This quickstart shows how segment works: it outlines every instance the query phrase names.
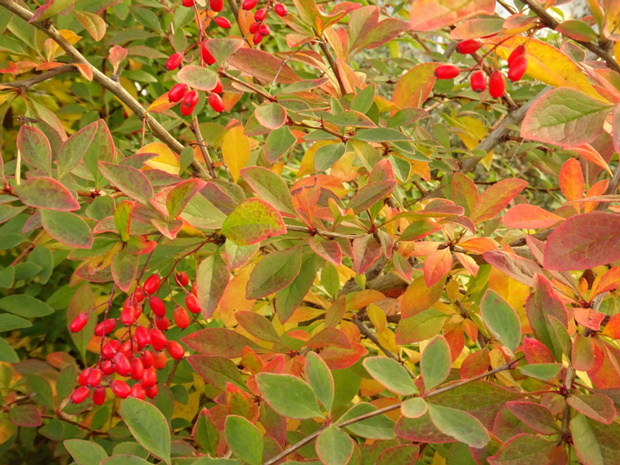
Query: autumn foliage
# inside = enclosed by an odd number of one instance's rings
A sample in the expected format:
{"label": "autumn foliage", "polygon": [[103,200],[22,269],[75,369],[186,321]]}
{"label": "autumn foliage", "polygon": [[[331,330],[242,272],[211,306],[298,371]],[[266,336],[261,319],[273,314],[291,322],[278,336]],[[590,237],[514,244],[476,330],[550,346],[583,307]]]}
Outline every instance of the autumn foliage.
{"label": "autumn foliage", "polygon": [[617,2],[589,0],[584,14],[571,2],[523,0],[515,5],[493,0],[418,0],[391,3],[237,0],[0,1],[0,115],[2,139],[0,163],[0,463],[104,465],[273,465],[277,464],[370,465],[440,464],[455,465],[620,465],[620,294],[620,165],[620,7]]}

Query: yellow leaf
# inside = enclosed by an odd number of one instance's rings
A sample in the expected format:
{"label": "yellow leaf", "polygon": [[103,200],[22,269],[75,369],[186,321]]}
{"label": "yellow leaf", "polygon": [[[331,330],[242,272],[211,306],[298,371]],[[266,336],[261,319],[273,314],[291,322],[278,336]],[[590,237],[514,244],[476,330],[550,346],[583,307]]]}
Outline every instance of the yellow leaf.
{"label": "yellow leaf", "polygon": [[139,149],[136,153],[153,153],[159,155],[145,162],[145,165],[151,168],[161,170],[174,175],[179,175],[179,162],[176,156],[168,146],[160,142],[154,142],[146,145]]}
{"label": "yellow leaf", "polygon": [[336,143],[333,141],[317,141],[306,151],[302,159],[299,170],[296,177],[300,178],[304,176],[315,172],[314,160],[314,156],[317,150],[322,147],[331,144]]}
{"label": "yellow leaf", "polygon": [[168,99],[168,92],[162,95],[152,102],[147,109],[147,112],[156,113],[160,113],[173,107],[178,103],[170,102]]}
{"label": "yellow leaf", "polygon": [[378,334],[386,330],[387,324],[387,320],[385,314],[381,308],[374,304],[370,304],[367,308],[367,313],[371,322],[376,329]]}
{"label": "yellow leaf", "polygon": [[244,133],[244,128],[241,126],[236,126],[228,131],[224,136],[221,147],[222,149],[222,156],[235,183],[236,183],[239,178],[241,169],[245,167],[250,157],[251,147],[249,138]]}

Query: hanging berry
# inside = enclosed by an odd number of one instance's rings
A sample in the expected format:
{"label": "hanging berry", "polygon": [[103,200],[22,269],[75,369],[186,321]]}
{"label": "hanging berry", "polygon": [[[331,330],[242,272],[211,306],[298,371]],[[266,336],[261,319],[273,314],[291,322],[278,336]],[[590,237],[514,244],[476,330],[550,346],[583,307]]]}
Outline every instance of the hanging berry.
{"label": "hanging berry", "polygon": [[210,0],[210,8],[215,12],[220,12],[223,8],[223,0]]}
{"label": "hanging berry", "polygon": [[188,86],[180,83],[173,86],[169,92],[168,97],[169,101],[175,103],[180,102],[188,91]]}
{"label": "hanging berry", "polygon": [[181,106],[181,114],[185,116],[190,115],[193,111],[199,99],[199,94],[195,91],[189,91],[184,97]]}
{"label": "hanging berry", "polygon": [[503,73],[496,69],[490,76],[489,85],[489,92],[492,97],[496,98],[500,98],[504,94],[505,90],[505,79]]}
{"label": "hanging berry", "polygon": [[434,73],[437,79],[452,79],[456,77],[460,74],[460,69],[458,66],[451,64],[445,64],[447,65],[442,65],[436,68]]}
{"label": "hanging berry", "polygon": [[167,69],[171,71],[174,70],[179,67],[183,60],[183,54],[179,53],[175,53],[169,57],[165,65]]}
{"label": "hanging berry", "polygon": [[281,17],[283,17],[287,15],[287,9],[285,5],[281,3],[277,3],[274,7],[274,9],[277,15]]}
{"label": "hanging berry", "polygon": [[477,39],[469,39],[461,41],[457,45],[458,53],[463,54],[473,54],[481,48],[481,42]]}
{"label": "hanging berry", "polygon": [[507,62],[508,60],[508,65],[510,66],[513,61],[518,57],[524,54],[525,52],[525,47],[522,45],[520,45],[514,49],[509,56]]}
{"label": "hanging berry", "polygon": [[228,29],[231,27],[231,23],[230,22],[227,18],[218,16],[214,20],[216,24],[220,27],[224,29]]}
{"label": "hanging berry", "polygon": [[216,60],[206,47],[206,45],[207,41],[204,41],[201,45],[201,53],[202,59],[207,65],[211,65],[215,63],[217,61]]}
{"label": "hanging berry", "polygon": [[526,71],[527,67],[527,58],[523,55],[521,55],[516,58],[510,63],[509,68],[507,75],[510,81],[515,82],[520,80],[524,75]]}
{"label": "hanging berry", "polygon": [[481,70],[473,72],[470,78],[470,83],[472,90],[478,93],[482,92],[486,89],[487,85],[487,76],[485,72]]}

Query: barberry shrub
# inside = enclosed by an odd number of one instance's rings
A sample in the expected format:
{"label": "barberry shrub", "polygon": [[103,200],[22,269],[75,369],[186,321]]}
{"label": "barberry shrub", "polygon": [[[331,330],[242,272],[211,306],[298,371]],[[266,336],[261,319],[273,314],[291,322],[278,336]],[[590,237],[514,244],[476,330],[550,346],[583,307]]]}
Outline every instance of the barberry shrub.
{"label": "barberry shrub", "polygon": [[615,420],[620,398],[620,210],[618,205],[620,126],[619,10],[614,2],[587,1],[588,15],[576,20],[573,2],[419,1],[393,3],[237,0],[0,1],[0,115],[2,134],[0,225],[0,453],[2,463],[105,465],[163,463],[170,465],[316,463],[327,465],[462,464],[613,465],[620,463],[620,424]]}

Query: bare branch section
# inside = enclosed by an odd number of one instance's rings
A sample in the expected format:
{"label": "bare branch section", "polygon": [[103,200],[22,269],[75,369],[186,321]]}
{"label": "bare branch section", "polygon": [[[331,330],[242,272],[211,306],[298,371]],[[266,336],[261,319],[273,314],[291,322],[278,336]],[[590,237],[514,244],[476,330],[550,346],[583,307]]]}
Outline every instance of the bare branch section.
{"label": "bare branch section", "polygon": [[41,82],[43,82],[59,75],[76,71],[75,66],[71,65],[63,65],[58,67],[37,75],[27,79],[1,83],[1,86],[16,88],[26,90],[31,87]]}
{"label": "bare branch section", "polygon": [[[92,71],[94,80],[117,97],[131,109],[136,114],[145,119],[155,136],[163,142],[174,151],[179,152],[183,150],[184,146],[161,125],[158,121],[145,111],[144,107],[135,99],[118,83],[107,76],[94,66],[49,23],[36,21],[30,24],[42,31],[51,38],[72,58],[75,63],[84,64]],[[0,0],[0,5],[24,20],[28,21],[32,18],[33,13],[27,9],[9,0]],[[210,179],[211,177],[209,173],[204,166],[194,159],[191,165],[199,177]]]}

